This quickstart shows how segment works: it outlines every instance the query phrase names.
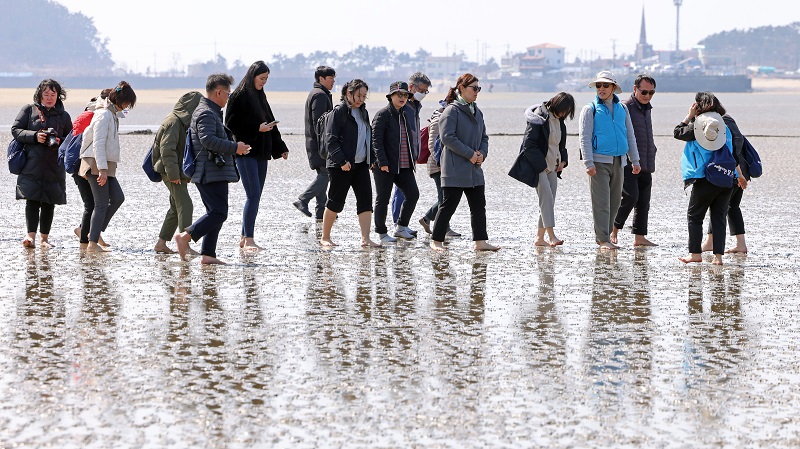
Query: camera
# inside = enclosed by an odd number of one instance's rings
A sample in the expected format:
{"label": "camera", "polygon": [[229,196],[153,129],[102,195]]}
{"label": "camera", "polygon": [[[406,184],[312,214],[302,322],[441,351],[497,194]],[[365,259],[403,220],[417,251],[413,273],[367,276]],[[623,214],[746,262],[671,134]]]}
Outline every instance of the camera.
{"label": "camera", "polygon": [[41,130],[46,136],[44,144],[48,147],[58,147],[59,143],[58,135],[53,128],[49,128]]}
{"label": "camera", "polygon": [[221,154],[209,151],[208,154],[208,159],[209,161],[213,161],[216,165],[218,167],[222,167],[226,165],[225,159],[224,158]]}

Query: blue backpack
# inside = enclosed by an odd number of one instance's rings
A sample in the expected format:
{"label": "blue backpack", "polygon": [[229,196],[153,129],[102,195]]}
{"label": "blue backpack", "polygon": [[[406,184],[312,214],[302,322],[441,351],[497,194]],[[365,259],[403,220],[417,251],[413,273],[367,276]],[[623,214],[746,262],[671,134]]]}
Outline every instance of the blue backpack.
{"label": "blue backpack", "polygon": [[143,170],[149,179],[153,182],[160,182],[162,179],[161,174],[155,171],[152,161],[152,156],[154,145],[153,143],[150,148],[145,157],[142,166]]}
{"label": "blue backpack", "polygon": [[732,155],[732,151],[726,143],[721,149],[713,151],[709,161],[706,165],[704,169],[705,178],[714,185],[725,188],[731,188],[736,174],[736,162]]}
{"label": "blue backpack", "polygon": [[434,141],[433,155],[437,166],[441,165],[440,164],[443,147],[439,136],[438,134]]}
{"label": "blue backpack", "polygon": [[58,164],[63,166],[66,172],[70,174],[76,174],[79,168],[81,159],[80,154],[83,138],[83,134],[81,133],[74,136],[71,132],[60,145],[58,151]]}
{"label": "blue backpack", "polygon": [[8,146],[7,155],[10,174],[20,174],[24,168],[27,161],[27,156],[24,150],[24,144],[21,143],[14,138],[13,137]]}
{"label": "blue backpack", "polygon": [[184,151],[182,169],[185,175],[190,178],[192,177],[195,171],[195,163],[197,156],[194,149],[192,141],[192,130],[190,126],[187,131],[186,141]]}
{"label": "blue backpack", "polygon": [[745,136],[744,139],[744,152],[744,157],[750,177],[755,178],[762,176],[762,164],[761,159],[759,155],[753,146],[752,146]]}

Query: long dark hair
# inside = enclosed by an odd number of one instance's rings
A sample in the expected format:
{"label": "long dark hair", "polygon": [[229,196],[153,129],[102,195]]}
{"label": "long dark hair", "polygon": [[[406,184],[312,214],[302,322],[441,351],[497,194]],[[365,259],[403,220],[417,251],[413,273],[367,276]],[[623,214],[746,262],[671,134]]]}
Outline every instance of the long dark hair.
{"label": "long dark hair", "polygon": [[260,121],[272,121],[271,112],[269,109],[264,89],[259,90],[255,89],[255,78],[264,73],[270,74],[270,70],[264,61],[259,60],[250,65],[246,73],[234,91],[232,92],[230,101],[241,95],[246,95],[249,100],[247,103],[252,109],[252,113],[256,114]]}
{"label": "long dark hair", "polygon": [[475,82],[479,81],[479,79],[470,73],[464,73],[459,77],[457,81],[456,86],[450,88],[446,97],[445,102],[449,104],[454,101],[457,97],[459,93],[458,88],[468,86]]}
{"label": "long dark hair", "polygon": [[571,94],[564,92],[560,92],[543,104],[551,114],[564,116],[563,118],[569,117],[571,121],[574,117],[575,107],[574,99]]}
{"label": "long dark hair", "polygon": [[344,84],[341,93],[341,101],[347,101],[346,94],[350,92],[351,96],[354,92],[362,88],[369,90],[367,83],[360,79],[354,79]]}

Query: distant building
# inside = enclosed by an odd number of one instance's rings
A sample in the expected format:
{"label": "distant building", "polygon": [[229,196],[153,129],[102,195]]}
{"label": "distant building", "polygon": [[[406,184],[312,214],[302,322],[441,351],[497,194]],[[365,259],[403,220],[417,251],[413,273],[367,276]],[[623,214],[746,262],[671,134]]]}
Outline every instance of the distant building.
{"label": "distant building", "polygon": [[506,73],[516,76],[529,77],[541,77],[547,72],[559,70],[563,68],[565,64],[565,47],[549,43],[544,43],[537,45],[528,47],[525,53],[512,54],[508,53],[501,58],[501,70]]}
{"label": "distant building", "polygon": [[424,65],[424,72],[429,78],[439,80],[449,80],[457,78],[462,70],[464,59],[460,54],[456,56],[440,57],[429,56],[425,58]]}
{"label": "distant building", "polygon": [[636,47],[636,56],[635,58],[636,62],[641,64],[642,62],[647,60],[654,56],[653,47],[647,43],[645,21],[644,5],[642,9],[642,14],[640,34],[640,38],[639,42]]}

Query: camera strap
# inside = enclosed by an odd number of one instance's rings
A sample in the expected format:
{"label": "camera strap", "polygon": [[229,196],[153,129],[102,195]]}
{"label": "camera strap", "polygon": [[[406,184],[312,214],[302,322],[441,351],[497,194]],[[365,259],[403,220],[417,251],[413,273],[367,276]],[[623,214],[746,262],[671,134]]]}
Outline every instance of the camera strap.
{"label": "camera strap", "polygon": [[39,116],[40,122],[42,124],[42,128],[40,129],[47,129],[46,118],[43,113],[39,105],[35,105],[36,108]]}

